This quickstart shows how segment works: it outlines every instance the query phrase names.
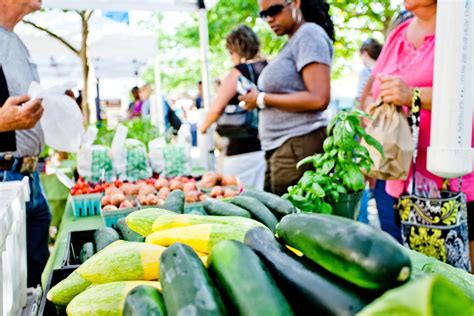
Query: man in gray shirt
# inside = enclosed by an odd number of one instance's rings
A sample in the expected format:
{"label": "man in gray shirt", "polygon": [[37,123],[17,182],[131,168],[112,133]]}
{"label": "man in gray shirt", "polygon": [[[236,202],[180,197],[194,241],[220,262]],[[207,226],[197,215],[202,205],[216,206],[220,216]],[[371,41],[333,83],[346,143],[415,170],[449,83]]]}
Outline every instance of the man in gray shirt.
{"label": "man in gray shirt", "polygon": [[36,171],[37,159],[44,145],[44,136],[39,121],[43,112],[41,100],[30,100],[27,94],[30,84],[34,81],[39,81],[38,75],[35,65],[31,62],[28,50],[13,30],[17,23],[21,21],[23,16],[41,8],[41,0],[0,0],[0,126],[2,149],[0,153],[0,181],[11,181],[20,180],[25,176],[29,177],[31,196],[26,208],[27,216],[27,263],[28,271],[27,282],[29,287],[35,286],[41,282],[41,275],[49,255],[48,246],[48,233],[51,216],[48,206],[40,185],[38,172]]}

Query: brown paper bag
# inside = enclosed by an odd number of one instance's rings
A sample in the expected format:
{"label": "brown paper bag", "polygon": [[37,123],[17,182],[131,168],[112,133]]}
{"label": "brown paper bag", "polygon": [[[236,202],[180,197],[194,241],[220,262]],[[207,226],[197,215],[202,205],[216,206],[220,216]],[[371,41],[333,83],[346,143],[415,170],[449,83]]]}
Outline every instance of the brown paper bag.
{"label": "brown paper bag", "polygon": [[406,180],[412,160],[414,147],[410,126],[400,107],[383,103],[379,103],[369,109],[368,113],[373,119],[373,121],[369,121],[366,128],[366,132],[380,142],[384,150],[384,157],[373,147],[368,145],[364,142],[361,143],[368,149],[370,155],[374,162],[374,164],[368,175],[373,178],[383,180]]}

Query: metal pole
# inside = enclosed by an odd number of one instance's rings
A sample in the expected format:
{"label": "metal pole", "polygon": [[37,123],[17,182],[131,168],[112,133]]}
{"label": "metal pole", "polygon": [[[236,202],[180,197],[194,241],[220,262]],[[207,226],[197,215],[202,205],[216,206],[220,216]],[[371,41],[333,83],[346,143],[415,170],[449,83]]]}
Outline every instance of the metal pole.
{"label": "metal pole", "polygon": [[[208,110],[210,106],[210,87],[209,64],[209,41],[208,26],[207,11],[203,0],[198,0],[199,12],[199,24],[200,42],[201,64],[203,94],[202,96],[203,108]],[[200,159],[201,165],[207,167],[208,170],[213,170],[214,168],[212,132],[209,132],[204,135],[198,135],[198,144],[200,151]]]}
{"label": "metal pole", "polygon": [[161,17],[158,17],[158,24],[156,53],[156,57],[154,61],[155,86],[155,101],[152,105],[150,111],[151,119],[154,125],[158,127],[161,135],[164,135],[165,131],[164,105],[161,78],[161,53],[160,44],[161,22]]}
{"label": "metal pole", "polygon": [[473,88],[474,84],[473,64],[474,20],[474,5],[472,0],[439,0],[437,4],[436,39],[433,96],[430,148],[429,146],[428,151],[427,167],[430,172],[444,178],[455,178],[471,173],[473,168],[472,131],[474,96]]}

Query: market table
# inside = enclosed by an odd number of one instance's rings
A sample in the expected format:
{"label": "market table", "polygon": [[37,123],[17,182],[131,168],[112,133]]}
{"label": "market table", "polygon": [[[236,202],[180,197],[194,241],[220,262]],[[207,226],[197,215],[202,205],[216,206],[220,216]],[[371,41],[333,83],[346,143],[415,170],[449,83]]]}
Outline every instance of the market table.
{"label": "market table", "polygon": [[101,228],[104,226],[101,215],[94,216],[75,218],[72,211],[72,204],[68,201],[65,208],[60,227],[53,250],[51,251],[49,259],[42,275],[42,285],[44,290],[52,270],[60,268],[62,263],[67,244],[68,234],[73,231],[88,230]]}

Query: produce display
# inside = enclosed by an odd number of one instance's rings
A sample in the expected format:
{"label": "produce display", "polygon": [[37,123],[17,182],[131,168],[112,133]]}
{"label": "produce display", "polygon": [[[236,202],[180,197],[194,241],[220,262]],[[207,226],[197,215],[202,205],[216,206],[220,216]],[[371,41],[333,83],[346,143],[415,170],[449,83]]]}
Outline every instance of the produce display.
{"label": "produce display", "polygon": [[[72,196],[92,194],[102,194],[101,201],[101,206],[103,210],[110,211],[128,209],[139,206],[157,206],[181,213],[185,203],[200,203],[209,197],[219,199],[229,198],[237,196],[240,192],[240,188],[238,185],[238,179],[234,176],[223,176],[218,173],[213,172],[205,174],[199,182],[195,178],[181,176],[170,178],[160,177],[156,179],[154,178],[132,182],[126,182],[119,180],[111,182],[100,182],[95,184],[80,178],[70,192]],[[180,195],[184,193],[184,199]],[[211,179],[219,179],[214,181]],[[181,206],[181,201],[184,201]]]}
{"label": "produce display", "polygon": [[[164,203],[167,208],[147,208],[135,211],[120,220],[116,228],[106,228],[95,231],[94,242],[85,243],[82,248],[83,263],[65,279],[51,288],[47,294],[48,300],[66,309],[67,315],[330,315],[471,315],[470,306],[474,301],[469,292],[472,287],[472,276],[455,268],[444,269],[430,261],[422,263],[384,233],[370,226],[344,218],[325,214],[298,213],[289,201],[268,193],[248,190],[236,197],[220,200],[209,198],[205,200],[203,213],[186,214],[185,192],[176,187]],[[406,300],[414,301],[415,295],[423,299],[410,303],[415,306],[412,311],[407,307]],[[451,273],[459,277],[453,282],[443,279]],[[447,297],[455,299],[456,305],[446,303]]]}

